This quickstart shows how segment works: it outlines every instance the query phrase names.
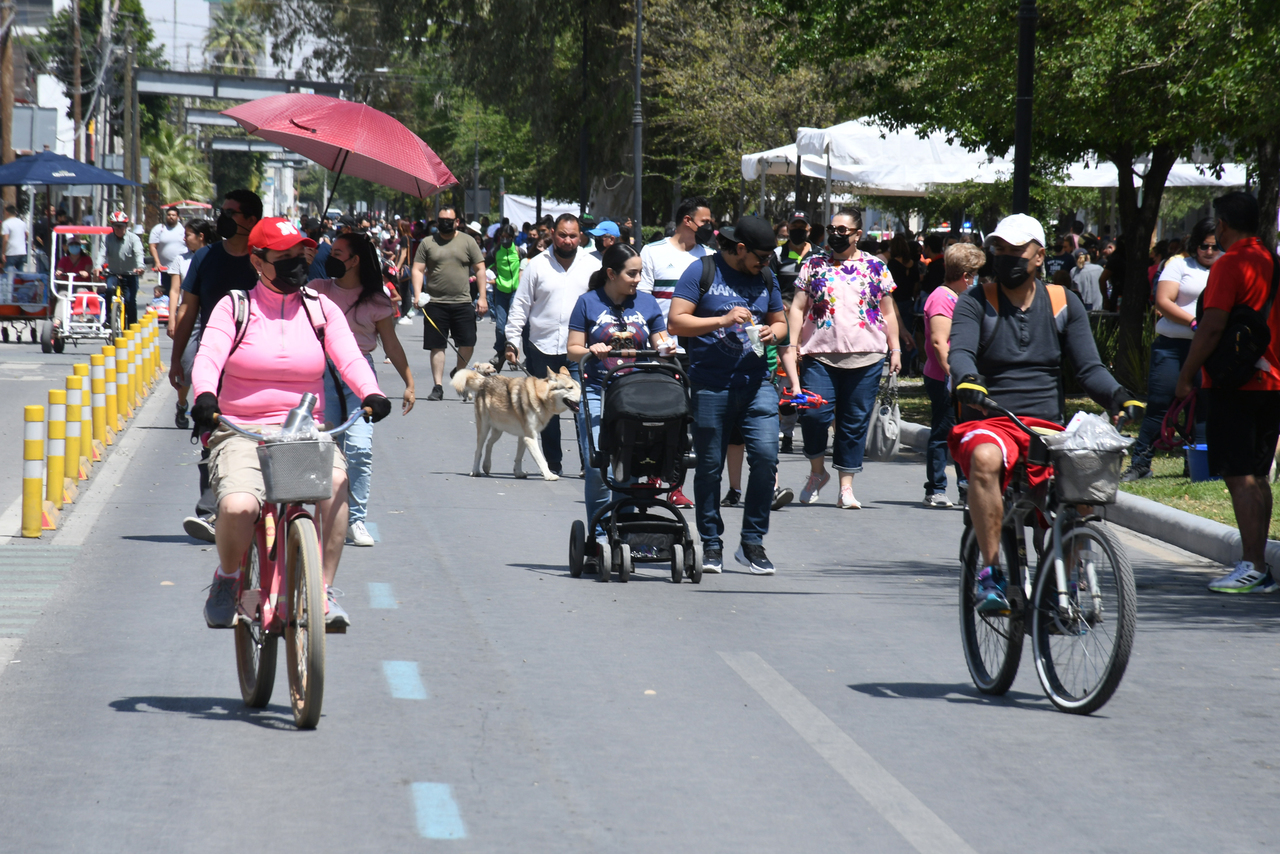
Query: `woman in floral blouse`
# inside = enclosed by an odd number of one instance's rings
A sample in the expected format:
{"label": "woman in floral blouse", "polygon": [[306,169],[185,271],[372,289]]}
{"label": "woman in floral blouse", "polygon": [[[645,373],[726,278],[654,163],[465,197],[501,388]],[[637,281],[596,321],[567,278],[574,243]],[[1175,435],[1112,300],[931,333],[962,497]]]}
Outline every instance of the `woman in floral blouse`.
{"label": "woman in floral blouse", "polygon": [[887,355],[891,373],[900,371],[901,351],[888,345],[899,340],[892,295],[895,285],[883,260],[856,249],[862,226],[860,212],[843,210],[832,217],[828,238],[829,254],[815,254],[803,266],[796,282],[796,293],[789,315],[791,341],[797,341],[801,357],[800,380],[803,387],[828,401],[821,407],[803,410],[800,421],[806,454],[812,470],[800,495],[801,503],[814,503],[830,478],[824,463],[829,426],[835,421],[833,463],[840,476],[840,491],[836,506],[842,509],[861,509],[852,492],[853,475],[861,471],[868,427]]}

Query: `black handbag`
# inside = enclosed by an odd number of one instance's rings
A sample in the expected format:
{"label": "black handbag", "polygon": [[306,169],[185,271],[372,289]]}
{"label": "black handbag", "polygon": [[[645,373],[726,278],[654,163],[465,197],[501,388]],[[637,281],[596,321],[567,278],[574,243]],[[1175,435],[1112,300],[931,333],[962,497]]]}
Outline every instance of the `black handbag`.
{"label": "black handbag", "polygon": [[[1280,282],[1280,257],[1272,253],[1273,267],[1269,295],[1261,311],[1244,304],[1233,307],[1218,345],[1205,361],[1204,368],[1214,387],[1236,389],[1253,379],[1258,371],[1257,363],[1264,355],[1272,340],[1272,334],[1268,322]],[[1203,312],[1203,292],[1198,303],[1197,322]]]}

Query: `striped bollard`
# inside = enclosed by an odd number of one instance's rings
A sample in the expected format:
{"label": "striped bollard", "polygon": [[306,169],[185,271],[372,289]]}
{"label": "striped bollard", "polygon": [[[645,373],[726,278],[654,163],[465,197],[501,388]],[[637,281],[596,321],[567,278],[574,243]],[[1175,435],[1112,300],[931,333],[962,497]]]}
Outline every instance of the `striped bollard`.
{"label": "striped bollard", "polygon": [[148,384],[154,387],[158,381],[157,370],[159,359],[159,341],[157,316],[153,312],[148,319],[148,339],[149,343],[147,372]]}
{"label": "striped bollard", "polygon": [[141,325],[136,323],[129,328],[133,335],[133,344],[131,370],[134,389],[134,408],[140,407],[147,394],[145,379],[143,372],[143,355],[145,347],[145,336]]}
{"label": "striped bollard", "polygon": [[43,433],[44,407],[40,405],[29,405],[24,407],[24,446],[21,536],[28,538],[39,538],[44,528],[43,451]]}
{"label": "striped bollard", "polygon": [[93,457],[95,462],[101,461],[106,443],[106,413],[105,364],[104,355],[90,355],[91,417],[92,423]]}
{"label": "striped bollard", "polygon": [[93,441],[93,428],[91,384],[91,370],[88,364],[78,363],[73,366],[74,372],[81,379],[81,455],[84,462],[84,467],[87,471],[92,469],[92,464],[97,458],[94,452]]}
{"label": "striped bollard", "polygon": [[82,460],[81,427],[82,427],[81,400],[82,385],[80,376],[71,375],[66,378],[66,475],[68,479],[85,480],[88,475]]}
{"label": "striped bollard", "polygon": [[125,424],[132,414],[132,408],[129,401],[128,384],[128,342],[126,337],[119,337],[114,340],[118,420],[118,430],[123,430]]}
{"label": "striped bollard", "polygon": [[113,445],[116,432],[119,428],[119,420],[117,400],[115,346],[107,345],[102,348],[101,356],[104,367],[104,383],[106,410],[106,425],[104,441],[106,445]]}
{"label": "striped bollard", "polygon": [[64,506],[65,492],[65,440],[66,390],[54,389],[49,391],[48,438],[48,448],[46,468],[46,497],[57,510]]}

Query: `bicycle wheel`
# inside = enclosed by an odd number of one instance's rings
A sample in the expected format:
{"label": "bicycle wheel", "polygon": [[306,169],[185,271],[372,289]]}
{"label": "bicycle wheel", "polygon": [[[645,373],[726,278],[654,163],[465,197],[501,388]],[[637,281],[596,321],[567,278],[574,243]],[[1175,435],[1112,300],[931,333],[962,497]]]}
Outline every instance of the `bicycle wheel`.
{"label": "bicycle wheel", "polygon": [[112,339],[123,337],[125,332],[124,319],[124,313],[125,309],[123,299],[118,288],[112,301],[109,317]]}
{"label": "bicycle wheel", "polygon": [[1006,594],[1010,600],[1011,610],[1006,614],[980,613],[976,610],[978,581],[976,576],[981,569],[981,557],[974,529],[966,528],[962,542],[962,563],[960,583],[960,620],[965,658],[972,680],[980,692],[993,695],[1004,695],[1012,685],[1019,666],[1024,637],[1025,597],[1021,584],[1022,575],[1016,544],[1017,532],[1009,527],[1002,531],[999,564],[1007,580]]}
{"label": "bicycle wheel", "polygon": [[[243,702],[251,708],[261,708],[266,706],[272,694],[275,678],[278,648],[276,635],[266,633],[261,626],[261,609],[257,606],[254,623],[241,617],[234,628],[237,667]],[[244,561],[242,590],[248,593],[256,600],[260,589],[260,556],[256,540],[251,545]]]}
{"label": "bicycle wheel", "polygon": [[301,516],[291,521],[288,530],[286,566],[289,596],[289,617],[285,633],[291,699],[296,727],[303,729],[315,728],[320,718],[324,684],[325,634],[324,613],[325,599],[321,574],[321,561],[315,524],[309,517]]}
{"label": "bicycle wheel", "polygon": [[1051,556],[1047,557],[1039,573],[1033,594],[1032,635],[1037,674],[1048,697],[1059,710],[1088,715],[1106,703],[1119,685],[1127,665],[1133,641],[1136,621],[1136,591],[1132,568],[1124,550],[1104,527],[1089,521],[1070,530],[1063,538],[1062,550],[1068,587],[1067,611],[1060,609],[1057,583]]}

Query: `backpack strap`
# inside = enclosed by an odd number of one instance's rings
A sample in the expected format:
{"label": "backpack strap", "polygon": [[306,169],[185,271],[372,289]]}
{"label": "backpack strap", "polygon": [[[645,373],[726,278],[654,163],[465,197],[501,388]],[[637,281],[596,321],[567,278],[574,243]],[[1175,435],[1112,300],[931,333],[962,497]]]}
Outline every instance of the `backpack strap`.
{"label": "backpack strap", "polygon": [[[341,423],[346,421],[349,415],[346,398],[340,377],[325,348],[325,333],[327,325],[327,319],[317,291],[308,287],[302,287],[299,292],[302,297],[302,305],[313,330],[321,346],[326,363],[326,367],[338,398],[341,408]],[[320,325],[316,324],[311,308],[312,301],[319,310],[324,321]]]}
{"label": "backpack strap", "polygon": [[[250,314],[250,301],[246,291],[235,289],[227,293],[233,302],[234,333],[232,343],[227,355],[227,361],[244,340],[247,330],[247,326]],[[225,374],[225,360],[223,370],[220,375],[216,394],[220,395],[222,384],[223,374]]]}
{"label": "backpack strap", "polygon": [[701,267],[699,284],[700,290],[700,296],[705,296],[709,290],[714,281],[715,273],[715,265],[713,256],[709,254],[701,257]]}
{"label": "backpack strap", "polygon": [[[996,282],[988,282],[981,285],[985,299],[984,314],[981,326],[977,355],[981,355],[994,337],[1000,318],[998,286]],[[1045,284],[1045,288],[1048,294],[1056,331],[1059,337],[1060,351],[1062,337],[1066,331],[1069,318],[1069,307],[1066,290],[1062,285]]]}

